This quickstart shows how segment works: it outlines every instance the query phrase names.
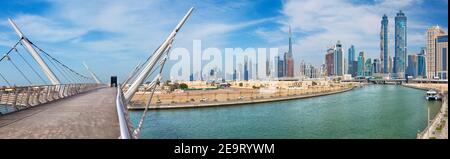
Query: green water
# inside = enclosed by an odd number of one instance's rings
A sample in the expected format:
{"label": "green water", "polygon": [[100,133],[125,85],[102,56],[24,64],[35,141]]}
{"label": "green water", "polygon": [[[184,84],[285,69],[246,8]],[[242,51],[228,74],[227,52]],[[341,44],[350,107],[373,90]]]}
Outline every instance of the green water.
{"label": "green water", "polygon": [[[153,110],[149,112],[142,130],[141,138],[261,138],[379,138],[416,138],[416,133],[426,127],[428,109],[433,117],[439,111],[440,102],[430,102],[425,100],[424,96],[425,92],[420,90],[391,85],[372,85],[342,93],[333,95],[304,99],[267,103],[233,106],[187,109],[161,110]],[[142,111],[133,111],[129,113],[135,125]]]}

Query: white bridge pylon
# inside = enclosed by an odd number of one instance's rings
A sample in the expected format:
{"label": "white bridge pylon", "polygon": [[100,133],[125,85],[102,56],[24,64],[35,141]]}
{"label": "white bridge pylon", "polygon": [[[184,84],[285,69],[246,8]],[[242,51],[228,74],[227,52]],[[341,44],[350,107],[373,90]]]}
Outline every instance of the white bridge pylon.
{"label": "white bridge pylon", "polygon": [[141,70],[134,76],[136,77],[131,83],[131,85],[128,90],[124,93],[125,103],[128,103],[134,95],[140,85],[142,84],[149,74],[154,68],[154,67],[166,52],[169,50],[172,43],[176,35],[179,31],[180,29],[192,13],[192,12],[194,8],[192,7],[185,15],[175,28],[167,38],[154,53],[148,61],[143,65]]}
{"label": "white bridge pylon", "polygon": [[49,80],[53,85],[57,85],[61,84],[60,80],[57,77],[37,52],[34,47],[33,47],[29,41],[11,18],[8,19],[8,20],[11,25],[14,29],[15,31],[21,39],[20,42],[24,45],[26,49],[32,56],[37,63],[38,63],[42,70]]}
{"label": "white bridge pylon", "polygon": [[97,84],[101,84],[102,83],[98,78],[95,73],[91,70],[89,68],[85,62],[83,62],[83,64],[87,70],[90,74]]}

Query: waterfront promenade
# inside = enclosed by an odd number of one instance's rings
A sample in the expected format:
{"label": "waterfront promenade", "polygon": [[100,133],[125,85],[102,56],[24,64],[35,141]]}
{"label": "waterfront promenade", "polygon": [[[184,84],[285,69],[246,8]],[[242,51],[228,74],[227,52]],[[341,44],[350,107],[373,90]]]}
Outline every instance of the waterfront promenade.
{"label": "waterfront promenade", "polygon": [[[327,89],[311,91],[305,91],[301,92],[291,91],[289,94],[286,90],[284,93],[276,92],[269,96],[268,95],[264,96],[257,96],[257,93],[252,93],[252,96],[247,96],[247,98],[244,98],[232,100],[216,100],[201,102],[189,102],[189,101],[182,103],[155,104],[152,104],[148,109],[162,109],[185,108],[207,107],[220,106],[224,106],[237,105],[258,103],[262,103],[280,101],[298,99],[308,98],[333,94],[345,92],[354,89],[354,85],[345,85],[347,86],[332,88],[334,89]],[[139,104],[135,105],[128,106],[128,109],[135,110],[143,109],[145,108],[144,104]],[[214,95],[216,97],[218,96],[224,99],[225,95]],[[242,95],[242,93],[237,93],[237,95]]]}
{"label": "waterfront promenade", "polygon": [[402,85],[408,87],[412,88],[424,90],[424,91],[432,89],[438,91],[440,94],[442,98],[442,105],[440,111],[434,117],[431,121],[428,121],[427,127],[422,131],[417,134],[417,139],[448,139],[448,85],[446,84],[404,84]]}
{"label": "waterfront promenade", "polygon": [[430,121],[429,122],[428,126],[421,132],[417,135],[418,140],[419,139],[448,139],[448,94],[444,94],[443,99],[442,106],[438,114]]}
{"label": "waterfront promenade", "polygon": [[59,100],[51,102],[20,111],[0,116],[0,138],[29,139],[44,139],[89,138],[109,138],[116,139],[120,136],[119,131],[119,124],[117,115],[115,102],[116,88],[101,88],[69,97],[64,100]]}

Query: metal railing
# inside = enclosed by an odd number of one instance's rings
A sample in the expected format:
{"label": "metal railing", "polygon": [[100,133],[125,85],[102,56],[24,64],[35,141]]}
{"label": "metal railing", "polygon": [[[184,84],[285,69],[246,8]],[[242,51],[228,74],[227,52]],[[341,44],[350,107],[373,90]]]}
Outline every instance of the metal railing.
{"label": "metal railing", "polygon": [[8,87],[0,87],[0,106],[4,107],[5,111],[1,114],[5,114],[21,110],[35,106],[71,96],[88,91],[106,86],[102,84],[61,84],[59,85],[44,85],[30,86]]}
{"label": "metal railing", "polygon": [[120,139],[131,139],[133,138],[132,133],[132,125],[129,119],[128,113],[126,107],[125,109],[126,104],[124,102],[123,92],[121,88],[121,85],[118,85],[117,88],[116,107],[118,115],[119,124],[120,130]]}

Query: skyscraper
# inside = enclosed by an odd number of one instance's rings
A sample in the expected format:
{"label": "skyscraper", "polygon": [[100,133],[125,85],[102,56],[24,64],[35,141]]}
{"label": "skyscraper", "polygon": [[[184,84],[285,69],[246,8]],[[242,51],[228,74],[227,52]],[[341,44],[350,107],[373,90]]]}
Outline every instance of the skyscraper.
{"label": "skyscraper", "polygon": [[418,67],[417,74],[418,72],[417,76],[420,78],[427,78],[426,69],[426,48],[424,47],[422,47],[420,52],[417,56],[417,63]]}
{"label": "skyscraper", "polygon": [[364,76],[371,76],[372,74],[372,62],[371,58],[368,58],[365,63],[364,74]]}
{"label": "skyscraper", "polygon": [[418,70],[417,72],[418,68],[417,59],[417,55],[413,54],[412,55],[408,55],[408,59],[407,74],[408,76],[412,76],[413,78],[417,78]]}
{"label": "skyscraper", "polygon": [[247,81],[249,80],[249,75],[248,64],[247,60],[245,60],[244,65],[244,80]]}
{"label": "skyscraper", "polygon": [[285,57],[285,67],[286,71],[285,76],[288,77],[294,77],[294,63],[292,51],[292,37],[291,28],[289,25],[289,49],[286,56]]}
{"label": "skyscraper", "polygon": [[448,67],[448,35],[441,35],[443,36],[438,36],[436,40],[436,69],[437,75],[439,78],[440,79],[448,79],[448,71],[447,73]]}
{"label": "skyscraper", "polygon": [[331,49],[328,49],[325,57],[325,61],[327,73],[326,74],[327,76],[331,76],[335,75],[334,68],[334,49],[330,48]]}
{"label": "skyscraper", "polygon": [[276,68],[277,72],[278,78],[284,77],[284,61],[279,58],[281,57],[277,56],[275,57],[277,64]]}
{"label": "skyscraper", "polygon": [[381,63],[379,59],[374,59],[372,65],[372,73],[378,73],[382,72],[381,67]]}
{"label": "skyscraper", "polygon": [[394,77],[400,78],[404,78],[406,68],[407,54],[407,18],[404,13],[400,10],[397,14],[395,18],[395,48],[394,67],[393,69]]}
{"label": "skyscraper", "polygon": [[354,68],[352,68],[357,66],[353,66],[353,61],[355,61],[355,50],[354,45],[351,45],[349,49],[348,50],[348,62],[347,60],[348,64],[348,74],[353,74],[351,75],[355,74],[353,72]]}
{"label": "skyscraper", "polygon": [[364,75],[365,69],[365,55],[363,51],[362,50],[359,54],[358,59],[357,74],[357,76],[364,77],[362,76],[366,76]]}
{"label": "skyscraper", "polygon": [[426,62],[426,68],[427,78],[430,79],[431,79],[438,76],[436,68],[437,68],[437,64],[436,60],[437,56],[436,54],[437,50],[436,47],[436,43],[437,37],[445,34],[445,31],[443,30],[438,26],[434,26],[427,29],[427,43]]}
{"label": "skyscraper", "polygon": [[380,58],[382,73],[383,73],[387,74],[390,73],[389,66],[389,62],[388,60],[390,55],[389,54],[389,41],[388,18],[386,15],[383,15],[381,23],[380,42]]}
{"label": "skyscraper", "polygon": [[339,40],[334,48],[334,66],[335,74],[338,76],[343,76],[344,72],[344,67],[343,50],[342,45]]}

